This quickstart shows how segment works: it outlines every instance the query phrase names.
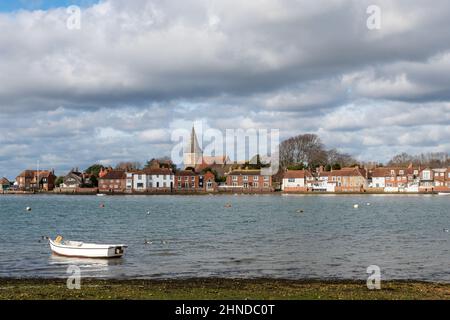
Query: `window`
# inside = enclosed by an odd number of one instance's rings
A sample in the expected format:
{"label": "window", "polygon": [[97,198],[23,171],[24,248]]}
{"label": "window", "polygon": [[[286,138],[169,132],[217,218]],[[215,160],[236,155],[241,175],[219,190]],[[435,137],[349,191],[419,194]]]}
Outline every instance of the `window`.
{"label": "window", "polygon": [[191,179],[191,181],[195,181],[195,176],[192,176]]}
{"label": "window", "polygon": [[233,187],[237,187],[237,182],[233,182],[232,185]]}
{"label": "window", "polygon": [[151,188],[153,188],[153,183],[151,181],[149,184],[150,189]]}
{"label": "window", "polygon": [[138,180],[142,180],[142,175],[138,175]]}
{"label": "window", "polygon": [[248,181],[248,176],[243,176],[243,180],[246,181]]}
{"label": "window", "polygon": [[144,187],[143,183],[137,183],[137,187],[138,189],[142,189]]}
{"label": "window", "polygon": [[395,176],[395,170],[391,170],[391,176]]}
{"label": "window", "polygon": [[399,173],[400,175],[404,175],[404,170],[400,170]]}
{"label": "window", "polygon": [[257,188],[259,187],[259,183],[258,182],[254,182],[253,185],[256,189]]}
{"label": "window", "polygon": [[181,187],[181,183],[179,181],[178,186],[179,190]]}
{"label": "window", "polygon": [[194,181],[191,185],[192,188],[195,188],[195,184]]}
{"label": "window", "polygon": [[165,181],[167,179],[167,175],[164,175],[163,178]]}
{"label": "window", "polygon": [[244,183],[243,186],[244,188],[248,188],[248,183]]}
{"label": "window", "polygon": [[269,176],[264,176],[264,181],[269,181]]}
{"label": "window", "polygon": [[163,187],[166,188],[167,186],[166,182],[163,182]]}
{"label": "window", "polygon": [[236,176],[232,176],[232,181],[237,181],[238,179],[238,177]]}
{"label": "window", "polygon": [[295,179],[294,178],[290,178],[289,177],[288,182],[293,183],[295,182]]}
{"label": "window", "polygon": [[177,179],[179,181],[181,181],[181,176],[178,176]]}

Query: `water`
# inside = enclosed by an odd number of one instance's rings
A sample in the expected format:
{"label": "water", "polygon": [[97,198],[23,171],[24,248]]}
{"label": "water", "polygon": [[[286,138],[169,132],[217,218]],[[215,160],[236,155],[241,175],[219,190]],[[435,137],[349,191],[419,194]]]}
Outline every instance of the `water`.
{"label": "water", "polygon": [[[83,276],[113,278],[270,277],[274,278],[367,279],[366,268],[370,265],[379,265],[383,279],[411,279],[450,282],[450,234],[443,231],[450,226],[450,197],[397,195],[393,196],[283,196],[279,195],[237,196],[123,196],[107,197],[85,196],[2,196],[0,198],[0,238],[2,246],[0,257],[0,277],[65,277],[68,265],[74,264],[80,266]],[[47,242],[40,237],[44,235],[55,236],[62,233],[67,239],[104,243],[126,243],[129,247],[124,258],[111,260],[73,259],[52,256]],[[27,206],[33,207],[31,212],[24,211]],[[225,208],[226,203],[232,203],[232,208]],[[352,208],[355,203],[360,204],[359,209]],[[153,242],[145,245],[145,240]],[[106,208],[99,207],[102,202]]]}

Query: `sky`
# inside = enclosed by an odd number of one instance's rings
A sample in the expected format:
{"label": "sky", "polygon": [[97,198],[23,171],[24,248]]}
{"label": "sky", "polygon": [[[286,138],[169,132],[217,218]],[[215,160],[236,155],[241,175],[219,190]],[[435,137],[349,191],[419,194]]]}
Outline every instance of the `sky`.
{"label": "sky", "polygon": [[[137,161],[144,163],[153,157],[169,155],[174,144],[170,136],[177,127],[190,128],[196,120],[209,129],[279,129],[281,138],[306,133],[318,134],[327,147],[350,153],[360,160],[387,161],[397,153],[450,152],[450,1],[435,0],[432,7],[426,0],[257,0],[253,1],[209,0],[158,0],[38,1],[0,1],[0,175],[12,179],[26,168],[53,168],[61,175],[74,167],[84,169],[94,163],[113,165],[121,161]],[[381,9],[380,29],[369,29],[367,7],[374,4]],[[66,7],[73,4],[81,6],[80,29],[67,28],[71,16]]]}

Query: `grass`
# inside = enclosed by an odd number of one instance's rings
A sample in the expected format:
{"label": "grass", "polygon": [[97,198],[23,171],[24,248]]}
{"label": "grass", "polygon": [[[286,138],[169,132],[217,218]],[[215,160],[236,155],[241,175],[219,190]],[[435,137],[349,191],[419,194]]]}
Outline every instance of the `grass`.
{"label": "grass", "polygon": [[368,290],[364,281],[324,281],[257,279],[199,279],[177,280],[112,280],[82,279],[80,290],[68,290],[64,279],[0,279],[0,300],[11,299],[17,300],[40,299],[50,300],[57,299],[85,299],[104,300],[119,299],[190,300],[232,300],[236,299],[261,300],[334,300],[342,299],[349,300],[409,300],[450,299],[450,284],[406,281],[383,281],[381,290]]}

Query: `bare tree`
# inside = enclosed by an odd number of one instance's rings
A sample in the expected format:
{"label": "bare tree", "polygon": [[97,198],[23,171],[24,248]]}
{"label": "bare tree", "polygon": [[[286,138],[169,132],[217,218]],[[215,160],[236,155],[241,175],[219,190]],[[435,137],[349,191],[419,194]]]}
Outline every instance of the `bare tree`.
{"label": "bare tree", "polygon": [[116,169],[118,169],[128,171],[133,170],[137,170],[141,168],[141,166],[139,162],[134,162],[129,161],[125,162],[121,162],[116,165]]}
{"label": "bare tree", "polygon": [[305,134],[289,138],[280,144],[280,163],[283,168],[291,165],[304,164],[311,168],[318,165],[324,165],[327,161],[327,153],[322,142],[318,136],[314,134]]}

